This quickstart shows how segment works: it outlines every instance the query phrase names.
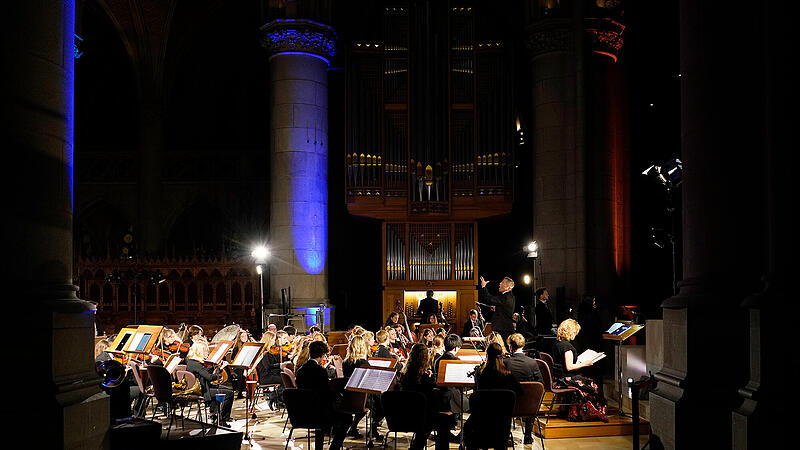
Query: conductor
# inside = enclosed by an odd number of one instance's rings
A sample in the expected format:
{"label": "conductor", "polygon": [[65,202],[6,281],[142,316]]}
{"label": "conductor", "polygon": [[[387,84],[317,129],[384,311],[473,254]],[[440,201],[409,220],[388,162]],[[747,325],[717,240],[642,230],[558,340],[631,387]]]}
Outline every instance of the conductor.
{"label": "conductor", "polygon": [[498,287],[500,295],[491,295],[486,287],[487,283],[483,277],[480,277],[481,288],[479,292],[481,298],[487,303],[491,305],[494,312],[492,319],[492,330],[501,335],[504,341],[515,332],[514,323],[512,316],[515,308],[515,299],[512,290],[514,286],[514,282],[511,278],[506,277],[499,283]]}

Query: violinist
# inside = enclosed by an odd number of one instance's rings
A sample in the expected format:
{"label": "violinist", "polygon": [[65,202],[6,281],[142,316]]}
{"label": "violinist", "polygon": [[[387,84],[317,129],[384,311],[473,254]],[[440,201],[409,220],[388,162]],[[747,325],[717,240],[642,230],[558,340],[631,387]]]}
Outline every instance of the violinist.
{"label": "violinist", "polygon": [[408,346],[410,342],[405,332],[405,327],[401,324],[394,325],[395,332],[398,337],[404,354],[405,354],[405,350],[407,346]]}
{"label": "violinist", "polygon": [[297,338],[297,331],[295,327],[290,325],[286,325],[283,329],[287,334],[288,342],[293,345],[294,345],[295,341]]}
{"label": "violinist", "polygon": [[344,377],[349,378],[357,367],[367,363],[367,356],[368,350],[366,339],[362,336],[353,336],[349,341],[345,358],[342,365]]}
{"label": "violinist", "polygon": [[187,356],[189,350],[196,340],[201,339],[205,339],[203,335],[203,329],[198,325],[191,325],[188,329],[188,335],[182,344],[187,344],[180,346],[180,353],[181,358],[185,360]]}
{"label": "violinist", "polygon": [[368,350],[368,356],[374,355],[374,352],[378,350],[378,345],[375,341],[375,334],[371,331],[366,331],[362,336],[364,337]]}
{"label": "violinist", "polygon": [[265,348],[270,349],[261,359],[256,368],[258,376],[259,384],[282,384],[280,373],[281,373],[280,365],[281,361],[280,353],[280,349],[274,345],[276,338],[276,334],[268,331],[263,334],[261,342],[265,344]]}
{"label": "violinist", "polygon": [[430,350],[432,351],[433,357],[431,360],[432,364],[435,359],[444,354],[445,350],[444,344],[445,338],[439,335],[437,335],[432,338],[432,344]]}
{"label": "violinist", "polygon": [[310,344],[313,340],[307,337],[301,337],[295,344],[294,353],[289,356],[294,366],[295,372],[304,364],[308,361],[309,357],[309,351],[308,349]]}
{"label": "violinist", "polygon": [[278,332],[276,324],[271,323],[271,324],[268,325],[267,331],[271,332],[274,334]]}
{"label": "violinist", "polygon": [[[273,346],[275,348],[274,352],[280,356],[281,362],[289,360],[290,355],[293,351],[293,347],[291,343],[289,343],[288,333],[282,330],[276,332],[276,340]],[[269,351],[273,352],[272,347]]]}
{"label": "violinist", "polygon": [[[229,427],[228,421],[230,418],[234,394],[230,389],[219,387],[215,387],[210,383],[220,378],[219,371],[227,366],[227,362],[222,362],[220,366],[215,367],[213,371],[205,366],[204,361],[208,357],[209,351],[208,343],[203,339],[198,339],[191,347],[187,355],[187,366],[186,370],[194,374],[200,384],[205,402],[209,406],[212,413],[212,422],[217,421],[219,426]],[[217,407],[216,394],[224,394],[221,411]]]}
{"label": "violinist", "polygon": [[492,332],[487,338],[487,343],[486,341],[487,348],[493,343],[497,343],[501,349],[505,359],[511,356],[510,352],[507,351],[506,345],[500,333]]}
{"label": "violinist", "polygon": [[[383,358],[397,358],[391,350],[391,339],[389,331],[382,329],[377,332],[376,337],[378,347],[373,356]],[[389,329],[393,331],[390,327]]]}
{"label": "violinist", "polygon": [[[237,399],[241,399],[244,398],[243,392],[246,387],[246,379],[243,368],[231,369],[229,368],[233,390],[237,393]],[[232,355],[236,356],[243,346],[244,343],[254,341],[247,330],[241,329],[238,334],[232,347]]]}

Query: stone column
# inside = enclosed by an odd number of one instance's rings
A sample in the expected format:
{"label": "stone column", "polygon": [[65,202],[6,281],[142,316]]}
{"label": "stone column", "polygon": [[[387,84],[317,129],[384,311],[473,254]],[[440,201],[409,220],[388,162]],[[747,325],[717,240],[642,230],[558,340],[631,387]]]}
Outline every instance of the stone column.
{"label": "stone column", "polygon": [[328,158],[328,90],[327,83],[329,60],[334,54],[334,32],[331,27],[310,21],[286,19],[270,22],[262,27],[263,44],[270,54],[271,201],[269,246],[271,250],[270,271],[271,300],[273,304],[280,304],[280,288],[291,287],[293,306],[314,306],[328,302],[327,276],[328,204],[327,178]]}
{"label": "stone column", "polygon": [[574,53],[574,36],[571,19],[543,19],[529,27],[527,44],[532,56],[533,99],[534,197],[534,237],[539,243],[542,266],[537,285],[549,287],[552,297],[556,287],[565,286],[567,298],[576,298],[585,288],[585,223],[583,149],[579,119],[578,76]]}
{"label": "stone column", "polygon": [[58,2],[14,2],[6,7],[3,22],[3,63],[10,81],[3,91],[3,138],[7,167],[8,197],[11,212],[4,217],[5,254],[3,274],[8,278],[6,287],[11,289],[6,301],[6,312],[15,314],[26,330],[27,342],[22,354],[28,356],[18,364],[25,369],[25,401],[36,408],[36,423],[47,424],[47,432],[28,435],[40,448],[101,448],[107,436],[110,420],[108,397],[99,389],[93,361],[94,305],[78,299],[73,281],[73,250],[72,245],[73,187],[74,36],[75,1]]}
{"label": "stone column", "polygon": [[[744,298],[760,289],[760,279],[767,269],[766,184],[764,94],[762,58],[767,50],[760,38],[760,10],[743,2],[723,8],[703,2],[685,0],[680,3],[680,46],[682,159],[684,164],[682,189],[683,207],[683,258],[684,276],[678,295],[663,301],[664,367],[655,375],[659,385],[650,397],[651,441],[669,448],[730,448],[732,443],[731,411],[743,400],[736,391],[747,383],[747,317],[740,305]],[[731,23],[753,32],[733,45],[723,34],[731,32]],[[742,55],[747,55],[751,63],[743,63]],[[775,333],[772,342],[783,342]]]}

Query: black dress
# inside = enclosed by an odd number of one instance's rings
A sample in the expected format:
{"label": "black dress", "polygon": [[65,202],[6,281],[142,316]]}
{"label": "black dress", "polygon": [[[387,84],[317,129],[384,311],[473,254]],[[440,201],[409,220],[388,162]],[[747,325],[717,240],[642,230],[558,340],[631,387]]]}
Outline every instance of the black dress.
{"label": "black dress", "polygon": [[280,356],[267,352],[266,352],[259,363],[256,367],[259,383],[263,385],[270,384],[282,384],[280,365]]}
{"label": "black dress", "polygon": [[565,365],[565,355],[567,351],[572,351],[574,365],[577,361],[578,353],[574,346],[569,341],[557,341],[554,347],[554,364],[553,387],[562,389],[569,388],[575,390],[575,398],[577,405],[570,407],[567,420],[579,421],[599,419],[606,422],[607,405],[604,396],[593,379],[583,374],[584,370],[567,371]]}
{"label": "black dress", "polygon": [[343,361],[342,366],[344,378],[349,378],[352,374],[356,368],[360,367],[363,365],[368,364],[368,361],[364,359],[357,359],[359,360],[351,361],[347,360]]}
{"label": "black dress", "polygon": [[438,450],[449,449],[449,443],[450,429],[454,425],[452,416],[442,414],[442,406],[443,401],[438,388],[437,390],[435,378],[427,373],[423,373],[419,380],[414,380],[408,376],[404,376],[401,381],[400,389],[404,391],[412,391],[421,393],[427,398],[427,409],[423,412],[424,416],[425,428],[420,432],[416,433],[411,445],[411,449],[419,449],[424,447],[426,443],[428,435],[435,429],[437,431],[435,448]]}

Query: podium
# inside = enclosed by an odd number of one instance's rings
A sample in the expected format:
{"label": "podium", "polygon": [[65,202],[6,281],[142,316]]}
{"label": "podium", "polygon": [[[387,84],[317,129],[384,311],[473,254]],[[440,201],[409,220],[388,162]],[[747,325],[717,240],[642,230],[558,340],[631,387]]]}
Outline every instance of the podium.
{"label": "podium", "polygon": [[618,368],[616,375],[618,383],[618,407],[619,415],[624,416],[623,407],[623,369],[621,347],[623,342],[645,327],[644,325],[636,324],[629,321],[621,321],[613,324],[603,335],[603,339],[614,342],[616,345],[617,364]]}

